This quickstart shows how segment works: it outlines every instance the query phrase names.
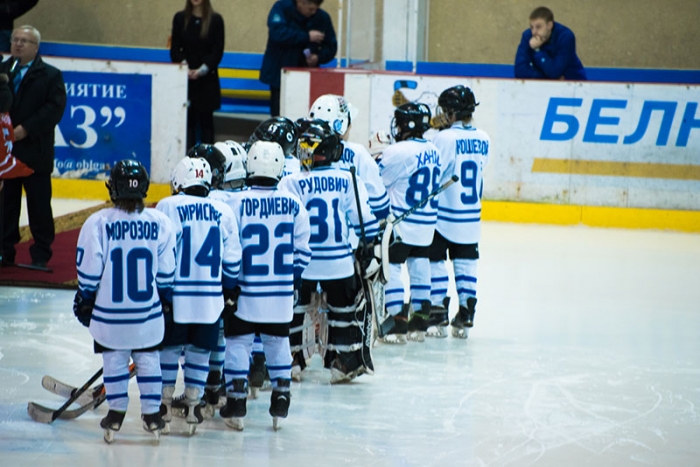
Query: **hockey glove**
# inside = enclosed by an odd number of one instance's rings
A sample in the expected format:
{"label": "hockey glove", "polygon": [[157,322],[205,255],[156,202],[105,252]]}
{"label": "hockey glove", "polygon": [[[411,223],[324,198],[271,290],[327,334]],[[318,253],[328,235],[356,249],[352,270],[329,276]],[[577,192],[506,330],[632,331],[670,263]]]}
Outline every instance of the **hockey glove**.
{"label": "hockey glove", "polygon": [[89,327],[91,319],[92,312],[94,307],[94,299],[84,297],[79,290],[74,298],[73,310],[74,314],[80,323],[85,327]]}
{"label": "hockey glove", "polygon": [[359,245],[356,251],[356,257],[360,267],[360,272],[363,277],[367,278],[375,274],[379,268],[379,262],[375,250],[375,244],[370,243],[365,246]]}
{"label": "hockey glove", "polygon": [[232,289],[223,289],[224,301],[225,299],[224,308],[222,314],[222,318],[225,319],[232,317],[236,313],[237,309],[237,300],[239,296],[241,291],[240,287],[237,286]]}
{"label": "hockey glove", "polygon": [[165,323],[168,324],[172,323],[174,320],[172,304],[172,289],[166,288],[159,288],[158,291],[159,298],[161,302],[162,311]]}

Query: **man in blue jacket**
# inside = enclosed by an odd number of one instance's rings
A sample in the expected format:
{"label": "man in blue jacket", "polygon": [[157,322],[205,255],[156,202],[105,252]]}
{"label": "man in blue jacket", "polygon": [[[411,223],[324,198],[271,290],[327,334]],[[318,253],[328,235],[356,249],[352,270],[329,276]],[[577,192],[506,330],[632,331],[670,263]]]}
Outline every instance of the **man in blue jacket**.
{"label": "man in blue jacket", "polygon": [[316,67],[329,62],[334,58],[337,51],[337,42],[335,33],[330,17],[326,11],[319,9],[324,0],[279,0],[273,6],[268,17],[267,24],[269,32],[267,44],[260,72],[260,81],[270,86],[271,96],[271,113],[272,117],[280,115],[280,91],[281,69],[285,67]]}
{"label": "man in blue jacket", "polygon": [[575,37],[572,31],[562,24],[555,22],[552,11],[545,7],[538,7],[530,15],[530,29],[524,31],[515,58],[515,78],[541,79],[586,80],[586,74],[582,64],[576,53]]}

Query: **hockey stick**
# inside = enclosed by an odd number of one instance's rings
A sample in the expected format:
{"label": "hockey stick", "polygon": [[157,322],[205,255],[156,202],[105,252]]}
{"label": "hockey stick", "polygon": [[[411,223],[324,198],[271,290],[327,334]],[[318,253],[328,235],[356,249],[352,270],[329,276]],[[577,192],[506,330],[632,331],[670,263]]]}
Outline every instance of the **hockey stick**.
{"label": "hockey stick", "polygon": [[453,175],[449,180],[430,193],[424,198],[405,212],[391,221],[392,225],[394,226],[406,219],[409,216],[426,205],[429,202],[439,194],[448,188],[459,180],[459,178],[457,175]]}
{"label": "hockey stick", "polygon": [[[59,409],[53,410],[32,402],[29,402],[28,407],[28,412],[31,418],[38,422],[49,424],[61,416],[68,408],[72,404],[85,392],[89,389],[92,384],[103,374],[103,368],[100,368],[85,384],[74,393]],[[82,413],[90,409],[85,409]]]}
{"label": "hockey stick", "polygon": [[[42,386],[47,390],[55,394],[67,398],[69,398],[79,389],[75,387],[62,382],[46,374],[42,379]],[[85,406],[91,403],[101,395],[105,393],[104,383],[100,383],[92,388],[77,399],[74,403],[80,406]],[[135,364],[132,362],[129,366],[129,377],[131,378],[135,376],[136,372]],[[99,402],[95,404],[93,408],[96,408],[106,399],[102,398]],[[64,418],[63,416],[58,418]]]}

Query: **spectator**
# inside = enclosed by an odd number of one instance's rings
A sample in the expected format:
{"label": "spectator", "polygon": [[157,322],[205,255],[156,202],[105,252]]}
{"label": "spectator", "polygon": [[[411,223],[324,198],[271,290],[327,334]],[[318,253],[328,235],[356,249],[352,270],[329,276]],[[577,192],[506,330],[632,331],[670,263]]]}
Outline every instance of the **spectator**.
{"label": "spectator", "polygon": [[260,81],[270,86],[271,96],[271,116],[280,116],[280,96],[281,68],[286,67],[316,67],[329,62],[334,58],[337,51],[337,44],[335,32],[330,17],[326,11],[319,9],[324,0],[279,0],[273,6],[269,14],[267,22],[268,30],[268,40],[260,72]]}
{"label": "spectator", "polygon": [[554,21],[553,11],[545,7],[538,7],[530,15],[530,29],[523,32],[521,41],[516,54],[515,63],[515,78],[578,80],[586,80],[586,74],[582,64],[576,53],[576,43],[574,34],[570,29],[563,25]]}
{"label": "spectator", "polygon": [[23,15],[36,6],[39,0],[0,0],[0,52],[10,52],[11,48],[11,35],[14,28],[14,20]]}
{"label": "spectator", "polygon": [[[189,69],[188,73],[189,83],[188,88],[187,143],[187,150],[198,142],[214,144],[214,125],[213,112],[221,107],[221,95],[218,68],[223,56],[225,31],[223,17],[214,11],[209,0],[186,0],[185,9],[173,15],[170,54],[173,63],[186,63]],[[199,138],[196,137],[199,129]]]}
{"label": "spectator", "polygon": [[20,240],[19,227],[22,187],[26,193],[29,223],[34,242],[29,249],[33,266],[44,270],[52,255],[51,245],[55,234],[51,200],[52,193],[51,178],[54,162],[54,130],[62,117],[66,103],[66,93],[62,74],[59,70],[43,61],[38,53],[41,39],[39,31],[34,27],[26,25],[15,29],[12,34],[11,58],[0,65],[0,73],[9,73],[15,97],[9,113],[14,127],[14,138],[13,155],[35,171],[32,175],[5,181],[3,208],[4,231],[2,241],[4,266],[14,264],[15,246]]}

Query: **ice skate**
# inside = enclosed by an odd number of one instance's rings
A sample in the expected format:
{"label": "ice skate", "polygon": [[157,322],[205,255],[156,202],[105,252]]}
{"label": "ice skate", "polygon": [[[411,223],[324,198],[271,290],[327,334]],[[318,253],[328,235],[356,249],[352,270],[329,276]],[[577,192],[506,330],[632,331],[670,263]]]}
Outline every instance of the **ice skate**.
{"label": "ice skate", "polygon": [[164,386],[162,390],[162,396],[161,400],[160,413],[162,417],[165,424],[161,431],[163,435],[164,434],[170,434],[170,423],[172,420],[172,407],[174,390],[175,390],[174,386]]}
{"label": "ice skate", "polygon": [[185,420],[188,425],[188,429],[190,436],[194,435],[196,430],[197,425],[203,423],[202,406],[201,400],[199,397],[199,390],[195,387],[186,387],[185,390],[186,401],[188,406],[188,411]]}
{"label": "ice skate", "polygon": [[388,344],[406,345],[407,326],[408,318],[408,305],[404,305],[404,309],[397,315],[388,315],[386,319],[380,324],[380,328],[381,341]]}
{"label": "ice skate", "polygon": [[361,363],[357,356],[357,352],[339,352],[331,364],[331,375],[330,384],[336,384],[347,383],[366,372],[366,368]]}
{"label": "ice skate", "polygon": [[104,430],[104,440],[109,444],[113,443],[114,437],[114,433],[120,430],[122,424],[125,416],[125,412],[121,412],[112,410],[109,410],[108,414],[100,421],[100,425]]}
{"label": "ice skate", "polygon": [[257,399],[258,393],[263,387],[266,379],[267,379],[267,371],[264,354],[253,354],[252,361],[250,367],[248,381],[249,381],[250,395],[250,399]]}
{"label": "ice skate", "polygon": [[429,326],[430,310],[431,306],[429,301],[424,301],[421,305],[421,310],[412,314],[407,324],[407,339],[411,341],[420,342],[424,342],[426,332]]}
{"label": "ice skate", "polygon": [[219,405],[220,399],[219,391],[222,384],[221,374],[218,372],[210,372],[207,378],[207,382],[205,387],[203,400],[205,404],[201,411],[206,418],[211,418],[215,415],[216,409]]}
{"label": "ice skate", "polygon": [[155,437],[156,441],[159,441],[161,432],[166,424],[160,412],[157,412],[152,414],[142,414],[143,427],[145,431],[153,433]]}
{"label": "ice skate", "polygon": [[302,382],[302,375],[301,377],[302,372],[306,366],[306,362],[303,353],[300,351],[294,353],[293,356],[291,375],[292,380],[296,382]]}
{"label": "ice skate", "polygon": [[449,323],[449,318],[448,314],[450,299],[449,297],[445,297],[442,306],[431,306],[428,322],[428,328],[426,332],[426,337],[446,338],[448,334],[447,331],[447,327]]}
{"label": "ice skate", "polygon": [[277,388],[274,388],[271,397],[271,403],[269,411],[270,414],[273,418],[273,429],[276,431],[280,429],[280,420],[287,417],[291,399],[290,386],[290,381],[286,380],[278,380]]}
{"label": "ice skate", "polygon": [[246,396],[247,385],[245,380],[241,379],[232,381],[233,388],[232,392],[227,398],[225,405],[220,408],[219,415],[223,418],[226,425],[238,431],[243,431],[244,427],[244,423],[243,420],[247,412],[246,405],[247,401]]}
{"label": "ice skate", "polygon": [[473,297],[469,297],[467,300],[467,307],[460,306],[457,314],[450,323],[452,327],[452,335],[457,338],[468,339],[469,329],[473,327],[473,321],[475,313],[475,307],[477,299]]}

